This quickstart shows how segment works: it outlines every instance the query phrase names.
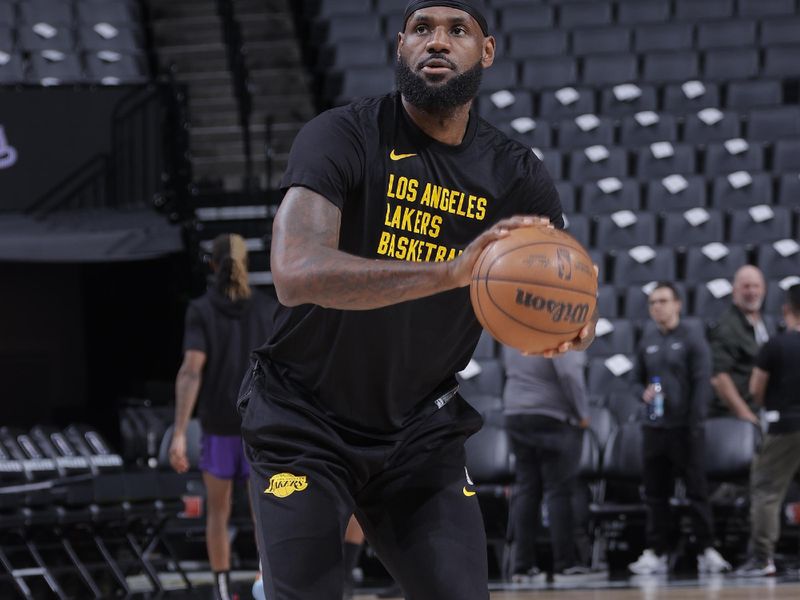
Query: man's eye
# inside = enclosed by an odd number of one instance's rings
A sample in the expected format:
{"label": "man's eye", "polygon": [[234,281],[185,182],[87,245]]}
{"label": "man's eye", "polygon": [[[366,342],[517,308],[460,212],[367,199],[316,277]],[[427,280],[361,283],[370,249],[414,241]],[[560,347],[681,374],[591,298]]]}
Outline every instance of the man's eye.
{"label": "man's eye", "polygon": [[418,34],[423,34],[427,32],[427,26],[423,25],[417,25],[415,28],[415,32]]}
{"label": "man's eye", "polygon": [[466,33],[466,29],[462,26],[458,26],[453,29],[453,33],[456,35],[463,35]]}

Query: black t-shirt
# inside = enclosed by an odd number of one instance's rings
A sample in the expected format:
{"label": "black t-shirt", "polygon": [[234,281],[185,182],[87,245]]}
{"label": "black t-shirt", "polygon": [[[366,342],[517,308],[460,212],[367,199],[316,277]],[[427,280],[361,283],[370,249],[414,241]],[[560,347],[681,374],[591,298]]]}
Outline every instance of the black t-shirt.
{"label": "black t-shirt", "polygon": [[[463,142],[457,146],[443,145],[424,134],[408,117],[397,94],[362,100],[321,114],[303,128],[294,142],[281,187],[304,186],[322,195],[342,210],[339,250],[361,257],[413,261],[442,261],[455,258],[472,240],[498,220],[517,214],[547,215],[560,228],[563,224],[560,201],[549,174],[529,148],[513,141],[471,112]],[[420,413],[422,404],[455,385],[454,374],[466,366],[479,337],[480,327],[471,308],[468,287],[374,310],[356,311],[327,309],[316,305],[277,308],[274,334],[258,352],[276,378],[281,379],[287,399],[300,402],[334,420],[339,426],[386,437],[395,436]]]}
{"label": "black t-shirt", "polygon": [[218,435],[240,435],[241,420],[236,410],[237,395],[253,349],[263,343],[271,331],[276,302],[265,295],[254,291],[250,299],[233,302],[213,288],[190,303],[186,313],[183,349],[200,351],[206,354],[206,358],[198,400],[197,411],[204,433]]}
{"label": "black t-shirt", "polygon": [[778,411],[780,415],[779,421],[769,423],[769,434],[800,431],[800,367],[800,332],[793,331],[781,334],[770,339],[761,349],[757,357],[755,365],[769,374],[765,396],[764,406],[767,411]]}

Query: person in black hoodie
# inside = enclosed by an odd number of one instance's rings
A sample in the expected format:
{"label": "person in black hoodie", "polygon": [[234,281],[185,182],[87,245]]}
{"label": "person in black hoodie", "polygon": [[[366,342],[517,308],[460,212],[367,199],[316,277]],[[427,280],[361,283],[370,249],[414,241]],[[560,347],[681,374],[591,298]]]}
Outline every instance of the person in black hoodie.
{"label": "person in black hoodie", "polygon": [[[676,289],[670,282],[658,282],[648,298],[649,313],[655,326],[645,327],[637,350],[633,382],[642,386],[642,398],[649,408],[643,424],[644,487],[648,510],[647,523],[647,548],[629,568],[633,573],[645,575],[667,572],[668,568],[667,554],[671,525],[669,501],[676,476],[683,479],[692,512],[694,533],[703,552],[697,556],[698,572],[728,572],[732,567],[712,546],[712,519],[708,496],[704,460],[705,449],[704,426],[708,402],[711,396],[711,353],[702,331],[693,329],[680,321],[681,302]],[[662,390],[657,389],[657,380]]]}
{"label": "person in black hoodie", "polygon": [[215,600],[229,600],[231,596],[229,583],[230,547],[227,528],[231,510],[233,480],[248,480],[250,467],[244,455],[240,430],[241,422],[235,406],[241,381],[247,369],[250,352],[265,340],[271,329],[274,305],[268,297],[250,289],[247,272],[247,248],[241,236],[225,234],[217,237],[213,243],[211,266],[215,274],[214,283],[203,296],[191,301],[186,314],[184,340],[184,358],[176,379],[175,427],[169,453],[171,466],[178,472],[186,472],[190,466],[187,455],[186,429],[196,404],[203,434],[200,464],[207,493],[206,541],[210,565],[214,573]]}

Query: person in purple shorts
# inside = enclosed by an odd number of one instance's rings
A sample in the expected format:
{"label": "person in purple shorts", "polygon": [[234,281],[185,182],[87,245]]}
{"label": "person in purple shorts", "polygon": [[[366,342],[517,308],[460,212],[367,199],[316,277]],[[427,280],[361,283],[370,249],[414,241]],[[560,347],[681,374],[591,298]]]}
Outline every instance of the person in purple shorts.
{"label": "person in purple shorts", "polygon": [[211,266],[214,273],[214,283],[203,296],[191,302],[186,313],[184,340],[184,358],[176,379],[175,427],[169,453],[171,466],[180,474],[190,468],[187,452],[186,430],[196,404],[203,433],[200,464],[207,495],[206,542],[211,569],[214,573],[214,600],[230,600],[230,545],[227,528],[231,510],[233,480],[246,480],[249,476],[249,465],[244,455],[240,429],[241,423],[236,407],[240,382],[247,369],[250,352],[265,340],[271,329],[274,303],[266,296],[250,289],[247,272],[247,249],[244,239],[235,235],[219,235],[213,242]]}

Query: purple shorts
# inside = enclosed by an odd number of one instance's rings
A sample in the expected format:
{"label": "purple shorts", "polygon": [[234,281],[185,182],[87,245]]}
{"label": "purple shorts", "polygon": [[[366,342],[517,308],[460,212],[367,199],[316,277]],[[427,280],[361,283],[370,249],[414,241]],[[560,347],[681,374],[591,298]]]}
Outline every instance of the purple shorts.
{"label": "purple shorts", "polygon": [[243,480],[249,478],[249,465],[244,455],[241,436],[230,436],[203,434],[199,466],[202,471],[210,474],[219,479],[228,480],[238,479]]}

